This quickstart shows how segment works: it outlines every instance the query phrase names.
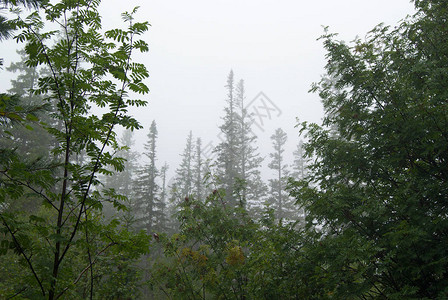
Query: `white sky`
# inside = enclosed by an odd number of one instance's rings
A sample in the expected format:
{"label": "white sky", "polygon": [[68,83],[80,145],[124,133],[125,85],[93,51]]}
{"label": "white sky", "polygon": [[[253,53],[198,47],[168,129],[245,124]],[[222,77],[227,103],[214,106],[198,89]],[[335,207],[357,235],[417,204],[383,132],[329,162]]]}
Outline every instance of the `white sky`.
{"label": "white sky", "polygon": [[[357,35],[362,37],[377,24],[382,22],[393,26],[408,14],[413,14],[413,4],[408,0],[316,0],[312,1],[288,0],[191,0],[187,1],[153,0],[103,0],[101,11],[105,29],[116,27],[119,22],[121,12],[140,6],[136,19],[149,21],[152,26],[144,38],[150,44],[150,52],[140,56],[136,59],[146,64],[150,72],[148,83],[151,93],[145,97],[149,102],[149,106],[132,111],[146,128],[135,134],[139,150],[146,139],[147,131],[152,120],[156,120],[159,132],[158,149],[159,166],[168,161],[172,173],[177,167],[188,133],[191,129],[195,137],[202,137],[204,146],[210,142],[216,144],[226,96],[225,84],[229,70],[233,69],[236,79],[245,79],[247,104],[262,90],[282,112],[281,116],[265,120],[264,131],[253,129],[259,136],[260,151],[264,157],[271,151],[270,136],[276,128],[281,127],[288,133],[288,157],[293,152],[299,140],[296,119],[319,122],[322,116],[322,109],[317,95],[308,93],[311,83],[317,81],[324,72],[324,52],[321,42],[316,40],[323,32],[322,25],[329,26],[331,32],[338,32],[341,40],[352,41]],[[10,57],[3,54],[15,47],[14,41],[0,44],[6,66]],[[8,77],[3,69],[0,73],[0,92],[8,88]]]}

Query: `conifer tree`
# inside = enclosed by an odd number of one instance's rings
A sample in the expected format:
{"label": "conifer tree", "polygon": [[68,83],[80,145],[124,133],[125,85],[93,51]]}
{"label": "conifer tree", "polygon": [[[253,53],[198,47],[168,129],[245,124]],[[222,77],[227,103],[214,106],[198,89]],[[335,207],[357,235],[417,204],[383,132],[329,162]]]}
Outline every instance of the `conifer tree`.
{"label": "conifer tree", "polygon": [[160,176],[161,182],[159,200],[156,204],[157,210],[156,219],[156,223],[155,230],[165,232],[168,230],[169,221],[168,216],[167,201],[168,197],[167,184],[166,180],[167,178],[167,172],[169,168],[168,164],[165,162],[163,166],[161,167],[160,172]]}
{"label": "conifer tree", "polygon": [[203,199],[205,193],[204,188],[204,176],[205,162],[203,161],[202,146],[202,142],[201,138],[197,138],[194,156],[194,165],[193,169],[194,177],[193,175],[194,185],[194,192],[195,198],[200,200]]}
{"label": "conifer tree", "polygon": [[244,80],[241,79],[236,86],[236,102],[238,111],[237,118],[239,123],[237,128],[238,132],[237,157],[237,163],[236,167],[238,171],[237,176],[243,185],[240,195],[240,204],[242,207],[255,209],[260,206],[261,200],[265,195],[267,188],[261,178],[261,174],[260,170],[263,159],[259,154],[256,147],[257,137],[252,131],[251,127],[253,123],[253,118],[248,113],[245,107],[245,95]]}
{"label": "conifer tree", "polygon": [[222,181],[219,183],[225,191],[225,199],[228,204],[234,206],[238,205],[235,195],[238,191],[236,189],[236,179],[238,176],[238,154],[237,156],[239,135],[238,134],[239,118],[237,114],[237,101],[235,96],[234,75],[233,71],[231,70],[228,76],[226,87],[227,89],[227,105],[224,110],[225,114],[223,118],[224,123],[220,127],[223,138],[222,142],[214,149],[218,156],[215,164],[217,177]]}
{"label": "conifer tree", "polygon": [[166,203],[167,197],[167,188],[166,184],[167,184],[166,180],[167,172],[169,168],[168,164],[165,162],[160,171],[160,175],[162,183],[161,188],[160,198],[163,203]]}
{"label": "conifer tree", "polygon": [[191,131],[189,132],[184,150],[182,154],[182,160],[180,165],[176,171],[175,180],[171,187],[172,197],[171,197],[175,204],[177,203],[186,197],[190,196],[193,192],[194,185],[193,168],[194,151],[193,136]]}
{"label": "conifer tree", "polygon": [[158,218],[157,214],[160,214],[160,211],[157,211],[157,205],[160,200],[157,193],[160,187],[157,185],[156,178],[158,177],[159,173],[156,166],[156,142],[158,135],[157,127],[155,121],[152,121],[147,137],[148,139],[144,146],[145,151],[144,155],[148,158],[149,162],[143,165],[138,172],[135,184],[135,194],[136,192],[134,209],[137,219],[137,227],[145,229],[149,233],[153,230]]}
{"label": "conifer tree", "polygon": [[[38,88],[38,80],[41,75],[49,75],[43,69],[39,70],[37,66],[26,66],[27,57],[24,49],[17,51],[20,56],[21,60],[10,65],[7,70],[14,73],[18,73],[17,78],[11,80],[11,87],[8,91],[8,93],[19,96],[14,100],[14,106],[20,106],[22,110],[26,110],[33,114],[42,122],[48,125],[56,122],[51,117],[50,105],[44,105],[44,101],[42,96],[34,94],[34,90]],[[10,122],[5,129],[0,131],[0,148],[15,149],[20,153],[25,154],[29,157],[44,159],[49,158],[49,153],[54,146],[53,144],[55,139],[51,136],[43,126],[30,126],[26,127],[16,123]]]}
{"label": "conifer tree", "polygon": [[303,140],[300,140],[295,151],[293,152],[294,158],[293,164],[291,166],[293,170],[294,171],[290,174],[295,180],[304,179],[306,175],[307,160],[304,155],[305,155],[305,152],[303,146]]}
{"label": "conifer tree", "polygon": [[275,211],[275,216],[279,219],[287,218],[291,216],[291,201],[288,194],[285,190],[287,182],[287,177],[289,173],[287,168],[287,164],[284,164],[284,158],[285,144],[287,140],[287,134],[279,127],[271,137],[273,148],[274,151],[269,155],[272,160],[267,166],[275,172],[275,178],[269,180],[270,184],[271,195],[269,199],[270,204],[272,204]]}
{"label": "conifer tree", "polygon": [[118,192],[123,195],[127,197],[131,200],[132,196],[134,176],[137,166],[137,160],[139,156],[138,152],[132,150],[133,145],[134,147],[135,141],[133,138],[133,132],[129,130],[125,130],[120,138],[119,143],[123,148],[117,152],[116,156],[120,157],[123,161],[124,166],[124,170],[111,176],[107,178],[106,183],[107,186],[113,188]]}
{"label": "conifer tree", "polygon": [[[135,199],[134,188],[135,175],[138,166],[137,161],[139,153],[131,150],[135,143],[133,136],[133,131],[129,130],[124,130],[119,140],[120,148],[114,156],[123,161],[124,170],[116,172],[112,175],[104,176],[104,187],[108,189],[114,189],[116,193],[127,198],[122,198],[121,203],[129,207],[133,207]],[[135,224],[134,212],[131,209],[118,214],[129,229]],[[105,216],[111,216],[116,215],[116,209],[111,205],[106,205],[104,209]]]}
{"label": "conifer tree", "polygon": [[215,166],[217,167],[216,174],[221,181],[221,185],[224,189],[226,193],[226,202],[233,206],[237,205],[244,208],[255,208],[260,205],[261,200],[264,196],[267,189],[261,178],[260,168],[263,160],[257,152],[256,142],[257,138],[252,132],[251,127],[253,123],[253,119],[247,112],[245,105],[245,94],[244,81],[240,80],[235,86],[233,70],[231,71],[228,78],[226,87],[228,91],[227,98],[227,105],[224,110],[225,114],[223,118],[224,123],[220,127],[223,136],[223,140],[214,150],[219,154]]}

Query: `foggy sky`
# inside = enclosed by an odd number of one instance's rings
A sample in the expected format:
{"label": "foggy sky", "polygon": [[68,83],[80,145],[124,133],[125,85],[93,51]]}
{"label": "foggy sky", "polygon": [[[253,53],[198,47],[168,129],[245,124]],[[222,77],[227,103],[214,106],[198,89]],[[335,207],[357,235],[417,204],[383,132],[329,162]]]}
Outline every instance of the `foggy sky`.
{"label": "foggy sky", "polygon": [[[318,0],[310,1],[276,0],[192,0],[188,1],[150,0],[103,0],[101,7],[104,29],[114,28],[119,23],[121,11],[131,11],[134,6],[140,6],[136,19],[141,21],[148,20],[151,24],[150,30],[144,37],[150,46],[150,52],[135,58],[146,64],[151,75],[147,83],[151,91],[145,98],[149,101],[149,106],[132,111],[146,128],[135,134],[138,150],[142,150],[151,120],[156,119],[159,134],[158,145],[158,166],[167,161],[170,165],[171,176],[179,163],[188,133],[192,129],[194,137],[202,137],[203,145],[219,143],[218,135],[226,97],[225,85],[228,73],[232,68],[236,79],[245,79],[246,103],[250,102],[259,92],[263,92],[282,112],[277,118],[278,111],[271,119],[265,118],[263,127],[254,129],[258,135],[260,151],[266,157],[265,165],[269,159],[267,155],[271,150],[270,137],[276,128],[281,127],[288,133],[288,158],[299,141],[296,117],[304,121],[319,122],[323,115],[318,95],[307,93],[312,83],[317,81],[324,72],[325,59],[322,43],[315,40],[324,33],[322,26],[329,26],[329,31],[339,33],[339,39],[350,41],[357,36],[362,37],[376,25],[382,22],[393,26],[408,14],[413,14],[413,5],[407,0]],[[0,44],[6,67],[16,56],[9,51],[17,45],[12,41]],[[0,76],[0,90],[4,91],[9,88],[8,79],[11,75],[2,70]]]}

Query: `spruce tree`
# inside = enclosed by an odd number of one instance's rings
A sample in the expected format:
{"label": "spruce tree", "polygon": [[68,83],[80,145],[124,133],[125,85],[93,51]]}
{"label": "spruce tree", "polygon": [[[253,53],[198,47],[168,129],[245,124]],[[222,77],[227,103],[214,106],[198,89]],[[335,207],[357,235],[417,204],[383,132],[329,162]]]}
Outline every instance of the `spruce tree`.
{"label": "spruce tree", "polygon": [[287,164],[284,164],[284,158],[285,144],[287,140],[287,134],[279,127],[271,137],[273,148],[274,151],[269,155],[272,160],[267,166],[275,172],[275,178],[269,180],[270,190],[271,194],[268,200],[275,210],[275,216],[279,219],[287,218],[291,217],[291,201],[288,194],[285,190],[287,182],[287,177],[289,173]]}
{"label": "spruce tree", "polygon": [[223,118],[224,123],[220,127],[223,138],[222,142],[214,149],[218,154],[216,164],[216,174],[220,181],[220,186],[226,191],[226,202],[233,206],[239,206],[243,208],[248,208],[248,203],[251,208],[258,206],[266,191],[266,187],[261,178],[260,168],[263,160],[257,152],[256,142],[258,138],[253,134],[251,127],[254,121],[245,108],[245,96],[244,81],[240,80],[235,86],[233,70],[231,71],[228,78],[226,87],[228,91],[227,96],[227,105],[224,110],[225,114]]}
{"label": "spruce tree", "polygon": [[156,220],[156,224],[155,229],[158,231],[166,232],[169,226],[168,211],[167,202],[168,198],[167,183],[166,181],[167,177],[167,172],[169,168],[168,164],[165,162],[163,166],[161,167],[160,172],[160,176],[161,182],[159,200],[156,204],[157,209]]}
{"label": "spruce tree", "polygon": [[[137,160],[139,156],[138,152],[131,150],[135,142],[133,139],[133,131],[125,130],[119,140],[120,148],[114,156],[123,161],[124,170],[120,171],[108,176],[104,176],[104,187],[108,189],[114,189],[117,194],[127,197],[122,199],[121,203],[129,207],[134,206],[134,201],[135,191],[133,187],[134,186],[135,174],[138,167]],[[128,228],[130,228],[135,222],[134,214],[132,210],[128,210],[119,214]],[[106,216],[111,216],[115,214],[115,208],[111,205],[106,205],[104,211]]]}
{"label": "spruce tree", "polygon": [[222,133],[223,139],[222,141],[215,149],[218,155],[215,165],[216,169],[216,176],[220,179],[219,186],[225,190],[225,197],[226,203],[232,206],[238,205],[237,201],[235,196],[238,192],[236,184],[236,179],[238,176],[238,154],[237,156],[239,135],[238,133],[239,119],[237,112],[237,101],[235,95],[234,74],[231,70],[228,76],[226,87],[227,89],[227,105],[224,110],[225,114],[223,118],[223,124],[219,127]]}
{"label": "spruce tree", "polygon": [[[33,92],[38,88],[38,79],[43,75],[47,76],[49,74],[43,69],[39,70],[37,66],[26,66],[27,57],[24,49],[16,52],[20,55],[21,60],[6,68],[9,72],[18,73],[17,78],[11,80],[11,87],[7,93],[18,96],[10,103],[15,107],[20,107],[20,111],[26,111],[34,115],[43,124],[52,125],[56,123],[52,116],[50,105],[46,103],[41,95],[37,95]],[[54,146],[55,139],[48,133],[44,126],[40,126],[37,122],[26,127],[18,123],[10,122],[0,132],[0,148],[12,149],[16,149],[19,153],[27,155],[31,158],[47,159],[51,150]]]}
{"label": "spruce tree", "polygon": [[293,164],[291,166],[293,170],[292,174],[291,172],[291,177],[292,177],[296,180],[304,179],[306,175],[307,160],[305,156],[304,146],[303,140],[300,140],[295,151],[293,152],[294,158]]}
{"label": "spruce tree", "polygon": [[137,227],[145,229],[148,233],[152,232],[156,223],[158,218],[161,217],[156,215],[161,213],[157,209],[157,205],[160,200],[157,193],[160,187],[157,185],[156,178],[158,177],[159,173],[156,166],[156,142],[158,134],[156,122],[152,121],[147,137],[148,139],[144,146],[145,151],[144,154],[148,159],[149,161],[141,167],[137,174],[137,178],[135,182],[135,197],[134,210],[137,220]]}
{"label": "spruce tree", "polygon": [[119,140],[119,144],[121,145],[122,149],[117,152],[116,156],[120,157],[123,161],[124,166],[124,170],[111,176],[107,178],[106,183],[107,186],[113,188],[118,192],[123,195],[127,197],[131,200],[132,196],[133,188],[134,175],[136,171],[137,167],[137,160],[139,156],[138,152],[132,150],[133,145],[134,147],[135,142],[133,138],[133,132],[129,130],[125,130]]}
{"label": "spruce tree", "polygon": [[174,203],[178,203],[186,197],[190,196],[193,192],[194,185],[193,168],[194,151],[193,136],[191,131],[189,132],[184,150],[182,154],[182,160],[180,165],[176,171],[175,180],[171,187],[172,196],[171,197]]}
{"label": "spruce tree", "polygon": [[237,116],[238,124],[237,130],[238,134],[237,145],[237,162],[236,166],[237,170],[237,176],[242,184],[244,185],[240,194],[240,206],[250,209],[256,209],[260,206],[262,198],[265,196],[267,188],[261,178],[260,168],[263,161],[258,152],[256,147],[257,137],[252,131],[251,127],[253,123],[253,119],[251,115],[249,115],[245,107],[245,95],[244,80],[241,79],[236,86],[236,101],[238,112]]}
{"label": "spruce tree", "polygon": [[204,198],[205,193],[204,186],[204,179],[205,162],[203,161],[202,146],[202,142],[201,138],[197,138],[194,156],[193,178],[194,182],[194,192],[195,198],[200,200]]}

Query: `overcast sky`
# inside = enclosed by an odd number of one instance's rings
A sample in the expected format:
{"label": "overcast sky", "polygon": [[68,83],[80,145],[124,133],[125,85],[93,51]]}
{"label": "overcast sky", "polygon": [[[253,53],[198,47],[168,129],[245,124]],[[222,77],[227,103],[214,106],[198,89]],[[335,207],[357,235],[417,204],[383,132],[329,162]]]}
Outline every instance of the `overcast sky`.
{"label": "overcast sky", "polygon": [[[272,115],[258,120],[263,124],[253,130],[259,135],[260,151],[264,157],[270,150],[270,136],[276,128],[281,127],[288,133],[288,156],[294,150],[299,140],[296,119],[319,122],[323,115],[318,95],[308,93],[311,84],[317,81],[324,72],[325,59],[321,41],[315,41],[323,32],[323,26],[329,26],[331,32],[338,32],[341,40],[352,41],[357,35],[362,37],[377,24],[382,22],[393,26],[408,14],[413,14],[413,6],[409,0],[316,0],[312,1],[286,0],[193,0],[186,1],[153,0],[103,0],[101,8],[105,30],[118,25],[121,11],[129,11],[135,6],[141,6],[136,20],[148,20],[152,26],[144,38],[150,44],[150,52],[136,58],[146,64],[150,72],[148,84],[151,91],[147,98],[149,105],[134,112],[145,128],[135,135],[139,150],[146,139],[147,131],[152,120],[156,120],[159,132],[158,149],[159,166],[168,160],[172,172],[178,166],[188,133],[191,129],[195,137],[202,137],[204,146],[215,144],[219,141],[217,137],[226,96],[225,84],[228,73],[232,68],[236,79],[245,79],[247,104],[262,91],[271,101]],[[8,88],[6,74],[0,74],[0,91]],[[16,44],[9,42],[0,45],[11,49]],[[258,98],[252,106],[262,104]]]}

